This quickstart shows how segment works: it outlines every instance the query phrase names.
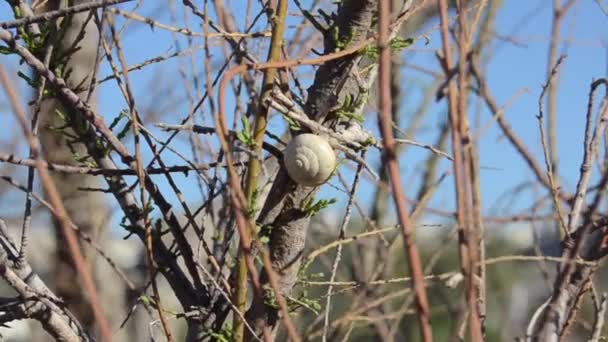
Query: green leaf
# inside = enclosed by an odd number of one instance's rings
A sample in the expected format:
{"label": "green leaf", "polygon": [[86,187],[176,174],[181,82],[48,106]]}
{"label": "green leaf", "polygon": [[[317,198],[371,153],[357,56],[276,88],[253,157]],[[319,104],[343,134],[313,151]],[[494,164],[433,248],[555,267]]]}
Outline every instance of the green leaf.
{"label": "green leaf", "polygon": [[146,295],[143,295],[139,297],[139,299],[145,307],[146,306],[150,306],[150,305],[155,302],[150,297]]}
{"label": "green leaf", "polygon": [[[397,37],[392,39],[389,43],[389,48],[394,51],[402,50],[410,46],[414,43],[414,38],[405,38]],[[371,44],[362,49],[361,53],[369,58],[373,60],[377,60],[379,55],[379,51],[377,45]]]}
{"label": "green leaf", "polygon": [[21,10],[19,6],[13,6],[13,10],[15,18],[16,19],[22,18],[22,15]]}
{"label": "green leaf", "polygon": [[321,199],[315,202],[313,198],[310,198],[305,202],[303,206],[303,210],[306,215],[310,217],[313,216],[322,210],[337,202],[338,201],[334,198],[328,199]]}
{"label": "green leaf", "polygon": [[301,129],[300,125],[294,120],[291,118],[283,114],[282,115],[283,117],[288,124],[290,130],[295,131],[300,131]]}
{"label": "green leaf", "polygon": [[392,39],[389,44],[390,48],[393,49],[398,50],[406,48],[410,46],[414,43],[414,39],[412,38],[405,38],[397,37],[393,39]]}
{"label": "green leaf", "polygon": [[254,189],[250,201],[249,200],[248,204],[247,213],[249,218],[254,217],[259,208],[256,207],[257,200],[259,197],[259,193],[258,189]]}
{"label": "green leaf", "polygon": [[246,115],[242,115],[241,118],[241,122],[243,126],[243,131],[247,133],[249,136],[249,134],[251,131],[250,124],[248,119]]}
{"label": "green leaf", "polygon": [[127,135],[130,132],[132,125],[130,114],[128,110],[124,109],[119,112],[119,113],[113,120],[110,124],[109,127],[112,131],[122,120],[123,119],[127,119],[127,121],[123,127],[116,135],[119,140],[123,140]]}
{"label": "green leaf", "polygon": [[355,98],[348,94],[347,94],[341,106],[335,112],[337,117],[349,119],[353,119],[359,122],[364,122],[364,117],[359,111],[361,106],[365,103],[367,96],[365,95],[360,95]]}
{"label": "green leaf", "polygon": [[246,144],[247,138],[243,132],[242,131],[238,131],[237,133],[236,131],[236,136],[238,140],[244,144]]}
{"label": "green leaf", "polygon": [[33,88],[37,88],[38,86],[38,82],[37,82],[31,78],[20,71],[19,72],[18,70],[17,75],[24,80]]}
{"label": "green leaf", "polygon": [[254,145],[253,132],[252,134],[251,126],[247,117],[247,116],[243,115],[242,117],[241,115],[241,122],[243,127],[242,130],[236,133],[236,136],[239,141],[245,145],[250,147]]}
{"label": "green leaf", "polygon": [[122,114],[124,110],[123,110],[113,119],[109,126],[109,127],[112,131],[116,126],[121,120],[121,119],[125,117]]}
{"label": "green leaf", "polygon": [[233,332],[232,326],[230,323],[226,323],[218,332],[211,330],[206,331],[207,335],[212,338],[212,341],[223,342],[229,342],[233,340],[232,330]]}
{"label": "green leaf", "polygon": [[13,50],[7,47],[1,46],[0,47],[0,54],[7,55],[13,54],[14,52]]}

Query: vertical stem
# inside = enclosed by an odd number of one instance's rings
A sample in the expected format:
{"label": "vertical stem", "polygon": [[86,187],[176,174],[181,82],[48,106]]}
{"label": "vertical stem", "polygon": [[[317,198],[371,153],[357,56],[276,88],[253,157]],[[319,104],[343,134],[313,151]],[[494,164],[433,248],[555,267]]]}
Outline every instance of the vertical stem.
{"label": "vertical stem", "polygon": [[[550,163],[552,170],[551,176],[554,181],[555,189],[559,188],[559,181],[557,177],[558,155],[557,147],[556,114],[556,102],[557,80],[553,80],[547,90],[547,127],[548,143]],[[560,14],[560,0],[553,0],[553,18],[551,30],[551,37],[548,55],[547,70],[547,77],[550,77],[552,69],[556,62],[557,54],[557,48],[560,34],[559,33],[562,16]],[[563,233],[557,220],[554,226],[558,237],[563,238]]]}
{"label": "vertical stem", "polygon": [[[253,155],[250,159],[248,166],[247,177],[245,192],[250,211],[255,208],[255,195],[257,188],[257,180],[259,176],[261,168],[260,159],[256,157],[261,153],[261,149],[267,124],[268,112],[268,106],[265,100],[270,96],[277,73],[277,68],[270,68],[265,70],[263,80],[262,92],[259,100],[258,111],[255,115],[254,130],[254,143],[252,147]],[[285,21],[288,5],[288,0],[279,0],[278,7],[276,13],[271,13],[270,18],[272,29],[271,45],[270,46],[267,60],[270,62],[275,62],[280,60]],[[245,312],[246,307],[247,289],[247,268],[245,259],[241,252],[239,256],[237,275],[237,282],[234,302],[240,312]],[[237,316],[233,330],[234,341],[242,341],[244,336],[244,323],[242,319]],[[255,215],[251,214],[249,218],[250,222],[250,227],[255,227]],[[256,232],[249,232],[252,236]]]}
{"label": "vertical stem", "polygon": [[172,342],[174,341],[163,307],[156,280],[157,266],[153,256],[152,229],[146,208],[147,200],[145,185],[145,173],[143,167],[140,139],[140,127],[141,123],[135,105],[135,101],[132,95],[131,87],[129,79],[127,63],[114,24],[112,15],[107,12],[106,18],[108,22],[112,38],[114,42],[121,67],[124,81],[125,96],[128,103],[134,139],[136,171],[140,189],[140,197],[141,205],[144,209],[142,213],[145,232],[145,238],[146,260],[149,270],[150,281],[153,292],[154,299],[160,322],[167,341]]}
{"label": "vertical stem", "polygon": [[[452,132],[453,163],[455,180],[458,228],[459,234],[459,252],[461,271],[465,278],[465,295],[469,312],[468,327],[471,341],[483,341],[482,325],[479,312],[479,305],[483,300],[482,268],[477,265],[480,259],[479,246],[481,239],[481,209],[477,171],[477,165],[469,133],[467,114],[467,58],[470,39],[465,14],[466,1],[461,0],[458,7],[458,38],[460,59],[458,66],[458,90],[452,81],[448,83],[448,97],[449,115]],[[447,0],[439,0],[440,24],[444,57],[442,61],[444,70],[448,78],[452,63],[451,52],[449,42],[447,9]]]}
{"label": "vertical stem", "polygon": [[472,341],[483,341],[482,323],[479,311],[479,305],[482,300],[481,296],[482,278],[480,277],[479,252],[480,231],[479,226],[481,222],[480,203],[480,197],[474,184],[478,183],[475,154],[469,132],[468,115],[467,117],[468,70],[467,65],[470,42],[470,34],[466,14],[466,0],[461,0],[458,4],[458,40],[459,52],[458,75],[458,111],[461,140],[463,147],[464,187],[466,204],[465,208],[468,251],[469,255],[468,294],[468,300],[470,313],[469,318],[469,333]]}
{"label": "vertical stem", "polygon": [[[557,62],[557,49],[559,44],[561,24],[565,14],[575,2],[575,0],[569,0],[562,5],[560,0],[553,0],[553,6],[552,21],[550,42],[548,56],[546,77],[556,77],[548,84],[547,93],[547,125],[548,145],[551,170],[551,177],[553,180],[553,185],[555,189],[559,189],[558,165],[557,132],[557,122],[556,99],[558,84],[558,75],[552,75],[553,69]],[[555,220],[555,227],[556,233],[560,240],[564,237],[563,231],[558,220]],[[559,210],[557,207],[553,209],[557,212]]]}
{"label": "vertical stem", "polygon": [[413,280],[412,285],[415,293],[420,331],[423,342],[432,341],[432,331],[430,323],[430,315],[426,291],[424,287],[423,274],[420,259],[413,234],[411,221],[405,200],[405,196],[401,187],[399,169],[396,158],[395,147],[396,147],[391,126],[391,111],[390,78],[391,60],[389,44],[389,35],[390,5],[388,1],[379,0],[378,4],[379,20],[378,24],[379,30],[378,46],[380,51],[379,70],[379,123],[384,145],[383,161],[386,166],[391,181],[391,185],[400,223],[410,271]]}
{"label": "vertical stem", "polygon": [[[456,90],[452,81],[448,85],[448,109],[452,135],[453,164],[456,193],[457,221],[458,228],[459,242],[458,250],[460,259],[461,269],[466,281],[468,282],[469,267],[468,252],[465,237],[465,218],[463,214],[464,201],[462,188],[463,180],[462,169],[461,167],[463,158],[460,144],[461,140],[457,122],[459,121],[457,117]],[[451,64],[451,52],[448,39],[449,35],[448,30],[447,5],[446,0],[439,0],[438,4],[440,16],[440,27],[442,38],[444,65],[446,72],[450,70]]]}

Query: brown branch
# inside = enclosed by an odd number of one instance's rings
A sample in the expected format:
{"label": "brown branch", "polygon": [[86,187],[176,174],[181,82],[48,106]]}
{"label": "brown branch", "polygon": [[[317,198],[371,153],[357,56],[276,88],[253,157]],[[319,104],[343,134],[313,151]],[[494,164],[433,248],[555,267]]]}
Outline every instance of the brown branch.
{"label": "brown branch", "polygon": [[133,1],[134,0],[99,0],[95,1],[92,1],[58,10],[49,11],[39,15],[32,16],[28,16],[24,18],[5,22],[0,22],[0,28],[6,29],[18,27],[35,23],[46,22],[66,16],[90,10],[112,5]]}
{"label": "brown branch", "polygon": [[[25,304],[22,318],[33,318],[39,321],[47,332],[57,340],[69,342],[91,341],[91,339],[72,315],[59,305],[60,299],[53,293],[33,270],[27,261],[19,259],[19,253],[16,245],[8,233],[7,227],[4,221],[0,219],[0,276],[20,295],[19,302]],[[16,319],[21,317],[12,317]]]}
{"label": "brown branch", "polygon": [[[329,286],[327,290],[325,308],[322,340],[327,342],[327,336],[329,325],[329,318],[331,310],[331,303],[333,287],[332,282],[334,282],[337,274],[339,265],[342,257],[342,250],[343,244],[339,243],[337,246],[337,251],[332,265],[330,278],[329,281]],[[343,241],[345,238],[345,233],[350,221],[353,205],[355,201],[355,197],[358,187],[362,169],[362,165],[358,165],[352,184],[348,199],[347,206],[341,223],[337,242]],[[366,152],[362,152],[363,156]]]}
{"label": "brown branch", "polygon": [[[140,127],[141,121],[135,107],[135,100],[132,94],[128,73],[128,68],[121,45],[121,44],[115,29],[113,17],[107,12],[105,18],[108,22],[113,42],[116,48],[118,57],[122,70],[122,75],[124,82],[124,87],[120,87],[125,91],[125,97],[129,107],[131,126],[134,138],[135,152],[135,170],[139,185],[140,195],[140,203],[147,203],[147,195],[145,187],[145,172],[141,154],[140,133]],[[165,337],[170,342],[174,341],[172,333],[169,327],[160,295],[156,279],[156,274],[158,266],[154,260],[152,240],[152,227],[148,215],[148,211],[144,210],[142,218],[145,230],[144,234],[145,242],[146,258],[151,285],[153,292],[153,298]],[[121,78],[115,78],[120,85]]]}
{"label": "brown branch", "polygon": [[[551,189],[551,185],[548,178],[529,150],[515,133],[504,117],[504,113],[490,93],[484,78],[482,76],[478,64],[480,63],[474,58],[470,65],[471,69],[471,73],[476,80],[478,85],[478,89],[481,96],[483,98],[503,133],[521,156],[532,171],[539,182],[548,189]],[[569,200],[561,191],[559,195],[562,200]]]}
{"label": "brown branch", "polygon": [[[554,288],[547,307],[544,312],[540,327],[538,328],[539,336],[542,340],[557,340],[565,333],[565,329],[582,294],[584,288],[598,266],[576,266],[571,263],[563,263],[560,268],[554,284]],[[605,253],[601,245],[602,237],[592,233],[593,225],[587,222],[582,227],[574,227],[564,239],[565,246],[561,256],[568,260],[574,260],[579,257],[595,262],[604,257]],[[583,201],[580,195],[584,193],[592,169],[586,165],[592,165],[597,155],[597,151],[600,139],[605,133],[608,122],[608,97],[605,96],[597,116],[594,132],[590,140],[586,137],[583,156],[577,189],[577,195],[576,202]],[[604,78],[592,83],[590,87],[587,111],[587,121],[593,120],[591,114],[593,106],[594,93],[599,85],[608,86],[608,82]],[[577,218],[580,214],[575,212],[571,214],[569,224],[577,223]],[[587,250],[581,251],[584,244],[592,247]],[[588,121],[586,132],[587,137],[591,125]],[[576,206],[578,212],[582,209],[582,203]]]}
{"label": "brown branch", "polygon": [[[193,252],[184,235],[180,224],[171,207],[150,177],[146,175],[145,180],[146,189],[162,213],[164,219],[168,224],[175,236],[175,241],[184,260],[187,269],[195,286],[182,270],[174,253],[171,252],[160,238],[159,234],[154,234],[153,238],[155,258],[162,266],[159,268],[169,283],[183,307],[202,306],[208,305],[209,298],[200,280]],[[102,118],[98,115],[67,86],[64,80],[59,78],[25,48],[17,44],[13,37],[8,31],[0,29],[0,39],[7,43],[10,48],[21,56],[27,64],[34,68],[42,77],[46,78],[50,86],[57,94],[60,99],[64,101],[91,124],[91,128],[86,132],[84,138],[89,154],[94,157],[97,164],[104,169],[117,169],[115,162],[104,153],[100,151],[96,142],[98,138],[94,131],[100,132],[108,144],[132,170],[136,169],[133,157],[125,147],[105,124]],[[130,231],[137,234],[141,239],[145,241],[145,226],[142,219],[143,211],[139,206],[130,188],[122,177],[109,175],[106,179],[114,196],[131,224]]]}
{"label": "brown branch", "polygon": [[[343,82],[334,82],[352,76],[352,60],[357,58],[356,52],[365,46],[374,42],[376,37],[367,38],[377,6],[377,1],[346,1],[341,3],[336,18],[337,29],[341,38],[351,41],[348,47],[335,53],[337,43],[333,38],[325,40],[325,55],[318,58],[290,60],[263,66],[270,67],[287,68],[300,65],[313,65],[324,63],[317,70],[314,83],[308,90],[308,95],[304,110],[309,119],[320,121],[329,114],[327,104],[334,100],[330,99],[343,93]],[[302,211],[302,203],[316,193],[317,189],[298,186],[291,181],[282,168],[277,175],[270,191],[274,195],[268,197],[258,217],[258,225],[269,225],[273,227],[269,244],[273,266],[281,276],[279,285],[284,293],[289,294],[297,281],[299,268],[306,238],[310,217]],[[265,325],[275,326],[278,318],[276,308],[268,307],[263,300],[255,300],[247,314],[248,319],[252,319],[252,325],[257,329]],[[408,8],[398,15],[391,27],[394,33],[408,16],[416,11]],[[249,69],[258,69],[258,64],[234,70],[233,74]],[[322,123],[326,126],[330,126],[332,120]]]}
{"label": "brown branch", "polygon": [[[258,158],[261,152],[270,109],[266,99],[270,97],[279,70],[273,68],[265,69],[262,84],[262,88],[258,101],[257,110],[254,114],[253,139],[253,158],[250,158],[247,169],[247,176],[245,188],[245,195],[249,206],[249,211],[256,206],[255,199],[261,168],[261,164]],[[268,53],[268,61],[272,63],[281,60],[281,51],[288,5],[288,0],[279,0],[278,5],[274,9],[270,19],[272,30],[272,36]],[[263,251],[262,256],[265,268],[269,268],[267,272],[276,299],[282,313],[289,337],[293,341],[301,340],[290,318],[286,302],[283,296],[279,291],[278,282],[267,253]],[[247,274],[246,255],[241,251],[237,267],[237,281],[234,301],[239,310],[245,312],[247,295]],[[233,337],[235,342],[242,342],[244,338],[244,320],[236,319],[233,329]],[[250,234],[255,238],[255,222],[255,215],[250,214],[249,220]]]}
{"label": "brown branch", "polygon": [[379,29],[378,46],[380,54],[378,78],[379,100],[379,122],[384,148],[382,159],[388,173],[402,233],[410,273],[412,277],[412,287],[415,293],[417,316],[419,323],[420,335],[423,341],[428,342],[433,340],[428,300],[424,286],[424,279],[421,262],[413,235],[413,227],[406,204],[406,200],[400,178],[399,168],[396,157],[396,146],[391,125],[391,110],[390,79],[391,60],[389,42],[389,36],[390,6],[388,2],[380,0],[378,4],[379,21],[378,25]]}
{"label": "brown branch", "polygon": [[[75,231],[79,238],[89,244],[101,258],[107,262],[107,263],[125,283],[130,290],[135,290],[136,286],[128,278],[124,271],[120,269],[116,263],[105,253],[100,245],[90,236],[84,231],[73,223],[72,222],[71,228]],[[34,192],[30,192],[31,197],[47,209],[53,214],[55,210],[51,204],[43,199],[41,195],[39,195]],[[28,194],[28,188],[19,183],[10,177],[4,176],[0,176],[0,179],[6,182],[12,186]],[[23,258],[20,259],[24,262]]]}
{"label": "brown branch", "polygon": [[569,234],[564,218],[559,200],[559,190],[558,179],[555,178],[557,174],[554,169],[554,156],[551,155],[551,141],[548,146],[545,136],[544,119],[544,109],[543,102],[548,89],[550,89],[553,81],[557,78],[559,67],[565,58],[566,57],[562,55],[551,70],[551,72],[546,82],[543,86],[538,102],[539,111],[537,118],[539,123],[540,137],[547,174],[549,181],[551,197],[553,201],[553,205],[557,215],[556,222],[558,225],[559,230],[558,232],[560,236],[570,239]]}
{"label": "brown branch", "polygon": [[90,302],[94,317],[99,327],[102,340],[107,342],[111,342],[111,330],[108,322],[101,308],[95,284],[89,269],[86,265],[83,254],[79,247],[75,233],[71,228],[71,221],[57,189],[46,168],[41,165],[42,158],[40,153],[39,144],[27,126],[26,121],[26,116],[19,103],[17,94],[11,84],[3,68],[0,65],[0,80],[10,101],[14,113],[18,120],[20,127],[30,146],[32,155],[38,161],[36,167],[39,173],[43,187],[51,203],[55,210],[54,215],[59,223],[66,240],[71,257],[77,271],[78,276]]}
{"label": "brown branch", "polygon": [[[551,36],[549,46],[548,57],[546,68],[546,78],[553,78],[553,81],[547,84],[546,92],[547,94],[546,100],[547,104],[547,125],[546,130],[548,137],[548,151],[550,167],[551,171],[549,177],[555,188],[559,188],[560,184],[559,180],[558,167],[557,126],[557,110],[556,103],[558,84],[558,75],[554,74],[555,66],[559,64],[563,57],[558,57],[557,50],[559,44],[561,25],[564,18],[569,9],[573,6],[576,0],[568,0],[564,5],[561,0],[553,0],[553,8],[551,28]],[[556,220],[556,225],[561,229],[557,232],[563,232],[563,221]],[[558,204],[554,203],[554,209],[559,211]],[[543,131],[546,128],[542,127]]]}
{"label": "brown branch", "polygon": [[[124,168],[120,169],[110,169],[95,167],[76,166],[72,165],[54,163],[46,161],[42,161],[40,165],[50,171],[71,174],[84,174],[93,175],[116,176],[136,175],[136,170]],[[145,170],[146,174],[151,175],[168,173],[182,173],[187,175],[189,172],[207,170],[212,169],[218,166],[225,166],[220,163],[208,163],[210,164],[195,165],[195,167],[184,165],[169,166],[158,168],[149,167]],[[23,158],[10,154],[0,153],[0,162],[31,167],[35,167],[37,162],[36,160],[29,158]]]}
{"label": "brown branch", "polygon": [[[465,295],[468,305],[469,333],[472,341],[482,341],[482,324],[480,320],[477,299],[481,292],[477,283],[482,279],[476,279],[477,274],[475,264],[479,257],[478,248],[479,239],[477,226],[474,219],[471,177],[473,171],[471,167],[473,161],[471,141],[468,135],[468,125],[466,113],[466,74],[465,65],[467,53],[465,46],[468,46],[467,30],[465,22],[464,3],[461,1],[459,8],[459,30],[460,62],[458,66],[459,74],[458,92],[453,82],[448,81],[448,102],[450,123],[452,131],[452,145],[454,161],[453,165],[456,197],[459,238],[458,248],[462,273],[465,278]],[[447,7],[447,0],[439,0],[440,25],[443,53],[442,66],[447,79],[451,78],[452,63],[451,48],[449,42]]]}

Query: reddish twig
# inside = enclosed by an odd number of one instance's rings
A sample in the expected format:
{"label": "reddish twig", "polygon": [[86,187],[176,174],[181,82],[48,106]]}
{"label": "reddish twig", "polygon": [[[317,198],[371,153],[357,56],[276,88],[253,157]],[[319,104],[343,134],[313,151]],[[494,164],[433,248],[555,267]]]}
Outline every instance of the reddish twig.
{"label": "reddish twig", "polygon": [[[246,216],[247,206],[247,201],[243,190],[240,183],[240,179],[233,165],[227,166],[228,180],[228,186],[230,190],[229,200],[233,208],[238,232],[240,237],[239,242],[240,251],[242,252],[247,270],[255,292],[259,296],[263,296],[263,290],[260,283],[258,273],[253,260],[252,249],[252,239],[250,232],[255,231]],[[223,113],[220,108],[219,114],[215,109],[214,103],[210,96],[210,106],[213,113],[213,119],[217,136],[228,165],[233,163],[231,147],[228,142],[229,138],[229,134]],[[207,94],[213,94],[213,85],[210,72],[211,64],[210,62],[209,51],[205,59],[205,64],[207,84]],[[284,302],[284,299],[280,293],[276,292],[276,296],[279,303]],[[270,332],[265,329],[264,334],[265,339],[270,339]],[[264,257],[264,253],[262,253],[264,266],[269,265]],[[207,31],[208,21],[205,21],[204,30]],[[286,320],[289,320],[288,311],[285,311]],[[269,266],[269,273],[272,273],[272,268]]]}
{"label": "reddish twig", "polygon": [[[361,42],[343,50],[317,57],[306,59],[301,58],[281,61],[277,62],[258,63],[242,64],[234,67],[226,71],[219,85],[218,98],[219,111],[220,119],[223,120],[225,111],[225,90],[230,80],[237,75],[249,70],[280,69],[306,65],[320,65],[330,61],[355,54],[378,39],[376,35]],[[407,18],[405,10],[388,28],[393,29],[398,26]],[[228,132],[226,128],[224,132]]]}
{"label": "reddish twig", "polygon": [[[249,161],[247,168],[247,176],[245,186],[245,195],[250,206],[255,207],[258,179],[262,167],[258,157],[261,153],[268,120],[269,108],[266,98],[270,98],[277,73],[277,69],[271,68],[265,70],[258,105],[257,111],[254,115],[253,140],[253,156]],[[283,38],[288,4],[288,0],[281,0],[271,16],[272,36],[267,59],[271,62],[278,61],[282,58],[280,54]],[[247,283],[247,271],[245,261],[242,255],[238,259],[237,272],[237,280],[234,303],[240,310],[245,311],[246,305]],[[289,312],[285,303],[279,301],[288,333],[292,340],[300,340],[295,328],[289,317]],[[235,342],[243,342],[244,334],[244,321],[236,319],[233,329],[233,337]],[[255,227],[255,215],[249,215],[250,227]],[[275,280],[270,279],[276,295],[279,291]],[[263,260],[267,261],[270,266],[270,258],[263,254]],[[255,237],[255,230],[251,230],[251,235]]]}
{"label": "reddish twig", "polygon": [[14,113],[17,118],[22,131],[30,146],[32,155],[36,161],[36,167],[39,173],[42,184],[51,204],[55,210],[54,214],[61,227],[63,235],[65,236],[69,251],[81,282],[84,288],[91,305],[92,311],[99,328],[102,341],[111,342],[111,330],[108,322],[102,311],[95,284],[79,247],[75,233],[71,228],[72,224],[58,191],[54,184],[46,167],[44,167],[40,150],[39,144],[27,126],[25,114],[19,103],[18,96],[14,89],[3,68],[0,65],[0,80],[11,103]]}
{"label": "reddish twig", "polygon": [[406,251],[409,269],[412,276],[412,286],[415,292],[420,332],[422,338],[424,342],[432,341],[432,330],[430,322],[430,314],[426,291],[424,287],[424,278],[420,259],[413,235],[412,224],[406,204],[406,199],[401,184],[399,170],[395,152],[396,146],[391,125],[390,67],[391,63],[389,40],[390,3],[386,1],[378,1],[379,21],[378,25],[379,29],[378,46],[380,53],[378,78],[379,92],[379,124],[384,146],[383,161],[386,166],[389,176]]}

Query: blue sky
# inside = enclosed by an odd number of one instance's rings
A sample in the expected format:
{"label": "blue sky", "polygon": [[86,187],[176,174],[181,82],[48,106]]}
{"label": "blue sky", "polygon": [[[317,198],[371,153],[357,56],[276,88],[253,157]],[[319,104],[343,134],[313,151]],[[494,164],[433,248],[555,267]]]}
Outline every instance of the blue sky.
{"label": "blue sky", "polygon": [[[538,126],[535,116],[538,112],[538,97],[545,79],[550,32],[551,6],[548,0],[531,1],[503,1],[497,20],[497,33],[502,36],[512,35],[517,44],[497,40],[486,52],[492,51],[491,60],[487,67],[487,77],[491,91],[501,106],[511,101],[504,115],[518,135],[543,165]],[[582,154],[582,137],[589,84],[593,78],[606,77],[608,54],[608,19],[594,0],[579,0],[565,19],[562,27],[559,51],[568,55],[561,69],[557,101],[560,172],[565,189],[571,192],[575,185]],[[484,167],[481,172],[481,186],[485,209],[489,208],[506,191],[523,182],[534,180],[534,176],[494,124],[483,105],[480,112],[482,127],[488,126],[479,142],[480,164]],[[139,111],[157,110],[166,116],[161,121],[175,123],[185,116],[189,107],[183,81],[179,76],[180,60],[174,59],[129,74]],[[140,23],[130,23],[122,39],[128,65],[132,65],[158,55],[177,51],[171,33],[156,28],[153,33],[148,26]],[[401,60],[439,71],[434,53],[441,43],[434,21],[421,30],[431,39],[428,46],[423,39],[418,40],[413,47],[401,53]],[[402,116],[401,127],[405,127],[421,98],[417,84],[430,85],[432,79],[420,73],[406,69],[403,74]],[[411,147],[401,162],[403,185],[410,196],[416,194],[418,178],[413,176],[420,164],[428,155],[429,151]],[[99,110],[109,121],[126,105],[114,82],[110,80],[99,88]],[[437,124],[446,113],[446,101],[432,104],[420,133],[411,138],[430,144],[435,142]],[[6,151],[12,135],[17,133],[11,113],[7,110],[4,94],[0,94],[0,114],[5,124],[0,126],[0,150]],[[193,78],[198,76],[200,89],[205,89],[203,66],[203,51],[198,49],[193,58],[181,58],[181,65],[188,71],[192,62],[199,73],[186,76],[194,94]],[[453,209],[453,179],[447,178],[431,205],[445,210]],[[157,2],[146,1],[137,13],[150,16],[164,23],[171,23],[169,11],[160,7]],[[194,176],[184,177],[176,174],[181,189],[189,201],[196,202],[202,200]],[[358,197],[363,204],[368,205],[374,185],[364,181]],[[342,206],[345,195],[325,185],[320,197],[336,197],[342,201],[335,208]],[[245,9],[240,0],[227,1],[238,15],[237,22],[242,23]],[[11,70],[25,68],[16,64],[16,59],[0,55],[0,63]],[[529,205],[531,201],[524,198],[511,206],[509,211],[515,212]],[[368,113],[366,127],[376,131],[377,123],[375,113]],[[0,21],[10,18],[8,6],[4,2],[0,6]],[[210,124],[208,106],[199,115],[198,123]],[[277,117],[269,127],[276,133],[282,133],[283,125]],[[22,200],[20,195],[17,201],[8,204],[4,198],[0,208],[21,207]],[[192,30],[201,31],[198,19],[187,13]],[[99,75],[110,75],[109,66],[105,62]],[[469,117],[474,118],[477,105],[472,101]],[[177,37],[182,50],[188,45],[185,38]],[[189,147],[181,143],[174,146],[181,148],[189,155]],[[448,162],[442,162],[440,171],[450,170]],[[262,19],[255,29],[263,30],[266,22]],[[370,160],[374,164],[378,161],[377,154],[371,153]],[[169,164],[182,164],[179,160],[168,157]],[[194,38],[192,45],[203,44],[202,38]],[[25,171],[16,175],[25,184]],[[255,46],[260,56],[266,56],[265,50]],[[22,146],[18,153],[25,157],[28,151]],[[351,167],[341,169],[347,175],[352,176]],[[214,56],[221,56],[221,50],[213,48]],[[290,23],[298,23],[300,18],[290,17]],[[180,22],[183,15],[180,3],[178,14]],[[308,74],[313,75],[311,67],[303,67]],[[235,102],[229,98],[228,108],[233,108]],[[119,6],[124,9],[132,9],[133,4]],[[214,62],[214,74],[221,64]],[[21,81],[22,94],[28,93]],[[168,135],[154,130],[161,138]],[[339,185],[338,179],[332,179],[332,184]],[[303,78],[304,82],[309,82],[311,78]],[[194,97],[200,97],[200,90]],[[154,122],[146,122],[150,127]],[[132,147],[130,140],[126,145]],[[186,141],[184,134],[181,141]]]}

